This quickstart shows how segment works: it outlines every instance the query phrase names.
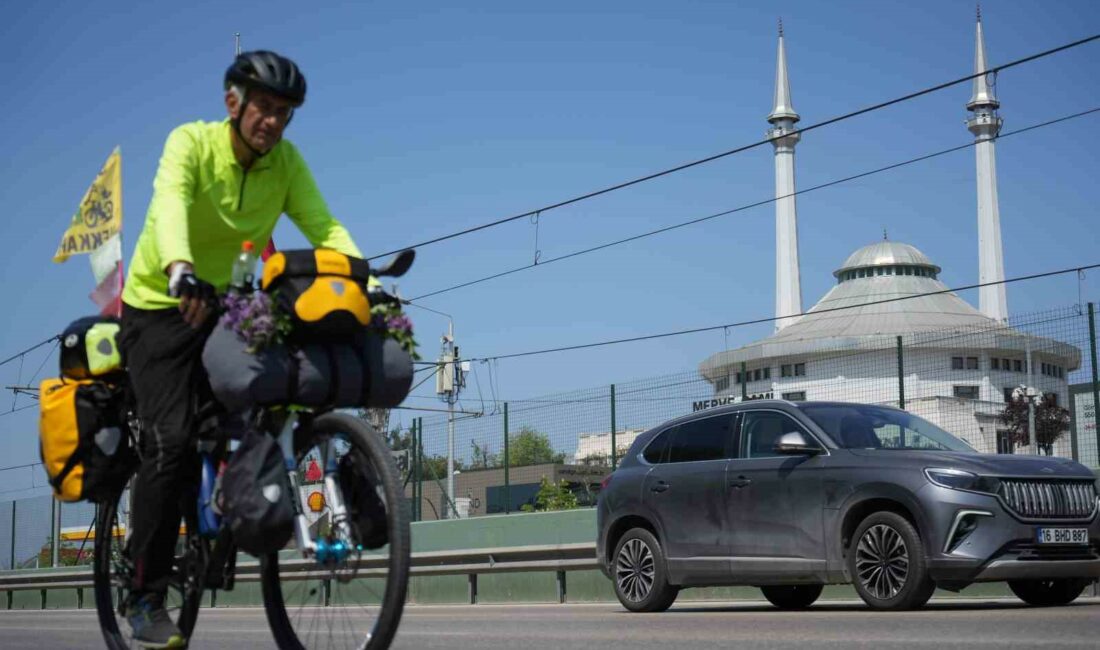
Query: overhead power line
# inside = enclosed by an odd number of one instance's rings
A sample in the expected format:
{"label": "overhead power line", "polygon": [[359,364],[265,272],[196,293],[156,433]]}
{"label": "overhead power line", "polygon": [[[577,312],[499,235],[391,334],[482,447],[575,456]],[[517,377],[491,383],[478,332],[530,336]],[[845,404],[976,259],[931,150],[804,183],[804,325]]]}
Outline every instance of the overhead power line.
{"label": "overhead power line", "polygon": [[1100,268],[1100,263],[1016,277],[998,281],[975,284],[905,296],[873,301],[842,307],[829,308],[808,312],[771,317],[767,317],[725,324],[612,340],[507,354],[471,358],[470,361],[479,361],[498,360],[585,349],[714,331],[726,328],[739,327],[810,315],[816,315],[908,300],[984,287],[1050,277]]}
{"label": "overhead power line", "polygon": [[991,68],[984,72],[971,74],[899,97],[863,108],[785,133],[780,136],[769,138],[650,174],[536,209],[413,244],[367,258],[372,260],[391,255],[408,248],[419,248],[536,215],[682,171],[765,145],[777,139],[807,132],[901,103],[963,83],[984,75],[995,75],[1001,71],[1040,59],[1067,50],[1087,44],[1100,38],[1097,34]]}
{"label": "overhead power line", "polygon": [[20,352],[0,362],[0,367],[19,358],[31,352],[56,340],[60,339],[60,335],[54,335],[47,339]]}
{"label": "overhead power line", "polygon": [[[978,143],[972,142],[935,152],[806,188],[795,192],[769,199],[759,201],[631,236],[514,268],[423,294],[408,300],[406,304],[415,305],[415,301],[471,286],[524,271],[642,239],[773,203],[777,201],[838,185],[973,147]],[[1100,112],[1100,106],[1091,109],[1025,127],[1001,134],[997,139],[1009,137],[1077,118]]]}

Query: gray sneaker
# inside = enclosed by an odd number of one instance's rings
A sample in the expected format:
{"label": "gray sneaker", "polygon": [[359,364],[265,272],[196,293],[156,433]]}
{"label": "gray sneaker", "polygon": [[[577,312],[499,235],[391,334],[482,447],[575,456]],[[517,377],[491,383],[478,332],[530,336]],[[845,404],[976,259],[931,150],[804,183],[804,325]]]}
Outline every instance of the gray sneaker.
{"label": "gray sneaker", "polygon": [[126,609],[126,617],[132,629],[134,641],[145,648],[187,648],[187,640],[170,618],[163,604],[163,595],[150,593],[135,599]]}

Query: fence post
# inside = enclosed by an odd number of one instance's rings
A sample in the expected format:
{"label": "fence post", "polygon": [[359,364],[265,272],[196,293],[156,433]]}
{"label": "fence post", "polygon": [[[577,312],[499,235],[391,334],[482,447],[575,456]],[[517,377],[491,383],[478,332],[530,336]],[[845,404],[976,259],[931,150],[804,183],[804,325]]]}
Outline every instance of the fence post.
{"label": "fence post", "polygon": [[416,418],[414,421],[415,429],[414,440],[416,459],[416,471],[414,487],[415,499],[415,512],[417,521],[422,520],[422,487],[423,475],[422,418]]}
{"label": "fence post", "polygon": [[50,546],[51,550],[50,557],[50,567],[58,567],[59,543],[59,535],[60,505],[57,500],[51,498],[51,529]]}
{"label": "fence post", "polygon": [[742,361],[741,364],[740,377],[741,375],[741,393],[742,401],[747,401],[747,365],[745,361]]}
{"label": "fence post", "polygon": [[509,439],[509,406],[507,402],[503,403],[503,436],[504,434],[503,447],[504,481],[504,510],[505,514],[510,514],[510,506],[511,502],[510,495],[510,462]]}
{"label": "fence post", "polygon": [[905,390],[904,373],[903,350],[902,336],[898,335],[896,338],[899,396],[899,408],[905,410]]}
{"label": "fence post", "polygon": [[11,515],[11,531],[10,564],[9,568],[12,570],[16,570],[15,559],[16,533],[16,508],[17,500],[12,500]]}
{"label": "fence post", "polygon": [[1092,387],[1094,422],[1094,428],[1096,435],[1096,441],[1097,463],[1100,467],[1100,425],[1100,390],[1100,374],[1097,367],[1097,340],[1095,324],[1095,310],[1094,303],[1090,302],[1088,307],[1090,343],[1090,348],[1092,372]]}
{"label": "fence post", "polygon": [[612,471],[615,471],[617,467],[616,429],[616,397],[615,384],[610,384],[610,400],[611,412],[610,410],[611,422],[610,440],[611,446],[611,459]]}

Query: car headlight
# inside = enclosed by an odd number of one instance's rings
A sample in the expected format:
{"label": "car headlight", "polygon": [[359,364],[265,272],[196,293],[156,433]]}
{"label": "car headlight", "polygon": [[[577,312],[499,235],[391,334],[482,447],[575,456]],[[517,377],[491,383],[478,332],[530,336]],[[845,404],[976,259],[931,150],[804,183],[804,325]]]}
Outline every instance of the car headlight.
{"label": "car headlight", "polygon": [[926,468],[924,472],[929,481],[941,486],[954,489],[994,494],[998,492],[1000,485],[1000,480],[992,477],[980,476],[972,472],[950,468]]}

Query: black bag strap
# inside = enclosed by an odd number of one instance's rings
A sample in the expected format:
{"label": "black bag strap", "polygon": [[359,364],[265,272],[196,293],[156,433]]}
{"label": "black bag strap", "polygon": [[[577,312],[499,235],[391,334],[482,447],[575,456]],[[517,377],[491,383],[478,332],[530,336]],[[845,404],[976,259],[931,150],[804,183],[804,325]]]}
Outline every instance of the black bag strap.
{"label": "black bag strap", "polygon": [[78,464],[83,461],[90,444],[94,443],[94,439],[90,437],[81,437],[78,441],[77,447],[69,457],[59,473],[54,477],[49,479],[49,483],[56,493],[61,491],[61,485],[76,466]]}
{"label": "black bag strap", "polygon": [[324,344],[324,349],[328,358],[330,382],[329,383],[329,391],[324,402],[330,406],[335,405],[339,390],[340,381],[337,366],[337,360],[334,347],[328,344]]}
{"label": "black bag strap", "polygon": [[[311,277],[319,275],[316,252],[313,248],[303,250],[296,250],[280,251],[285,257],[285,265],[280,275],[282,277]],[[365,260],[350,256],[344,255],[349,264],[350,270],[348,277],[365,282],[368,278],[370,273],[370,264]],[[334,254],[334,251],[326,251],[327,254]]]}
{"label": "black bag strap", "polygon": [[287,400],[290,403],[294,403],[298,397],[298,387],[300,376],[300,367],[298,359],[298,349],[292,347],[289,351],[289,358]]}

